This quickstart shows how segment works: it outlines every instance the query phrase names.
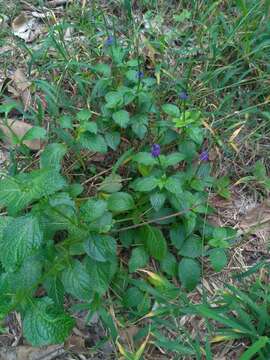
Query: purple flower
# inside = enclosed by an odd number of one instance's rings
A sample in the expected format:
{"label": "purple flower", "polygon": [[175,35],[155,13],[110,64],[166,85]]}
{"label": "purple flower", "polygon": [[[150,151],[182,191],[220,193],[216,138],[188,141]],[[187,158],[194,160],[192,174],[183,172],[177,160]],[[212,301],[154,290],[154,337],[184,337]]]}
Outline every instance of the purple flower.
{"label": "purple flower", "polygon": [[112,35],[108,36],[108,37],[105,42],[105,46],[108,46],[113,45],[114,41],[114,37]]}
{"label": "purple flower", "polygon": [[207,150],[203,150],[205,151],[202,151],[199,157],[200,161],[208,161],[209,159],[209,154]]}
{"label": "purple flower", "polygon": [[136,75],[138,79],[142,79],[144,76],[144,72],[142,71],[138,71]]}
{"label": "purple flower", "polygon": [[153,157],[157,157],[159,156],[161,152],[160,145],[158,144],[153,144],[151,148],[151,154]]}
{"label": "purple flower", "polygon": [[180,91],[179,98],[184,101],[188,99],[188,95],[186,91],[182,91],[181,93]]}

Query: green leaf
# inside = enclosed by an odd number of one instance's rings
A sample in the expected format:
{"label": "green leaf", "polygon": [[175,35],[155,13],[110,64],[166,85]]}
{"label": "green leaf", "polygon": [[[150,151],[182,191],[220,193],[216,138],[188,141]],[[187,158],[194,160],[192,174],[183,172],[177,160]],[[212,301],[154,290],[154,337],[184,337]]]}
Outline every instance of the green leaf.
{"label": "green leaf", "polygon": [[127,193],[123,192],[117,192],[109,196],[107,203],[108,204],[108,208],[110,211],[118,213],[123,212],[134,209],[135,205],[134,201],[131,195]]}
{"label": "green leaf", "polygon": [[168,178],[165,184],[165,189],[174,194],[181,194],[182,192],[181,183],[179,179],[179,178],[171,176],[172,177]]}
{"label": "green leaf", "polygon": [[56,170],[60,171],[61,167],[61,162],[63,158],[67,151],[67,147],[63,144],[57,143],[53,143],[48,145],[47,145],[45,149],[42,153],[40,159],[40,167],[43,168],[52,168]]}
{"label": "green leaf", "polygon": [[131,308],[137,307],[140,304],[143,297],[143,295],[141,291],[136,287],[130,287],[125,293],[123,299],[123,303],[124,307],[128,308],[132,307]]}
{"label": "green leaf", "polygon": [[223,249],[215,248],[217,249],[212,249],[209,251],[209,255],[212,267],[217,272],[221,271],[226,265],[227,263],[227,258],[226,253]]}
{"label": "green leaf", "polygon": [[93,290],[97,292],[98,294],[102,295],[108,290],[110,282],[116,272],[117,268],[117,262],[115,258],[113,258],[108,262],[98,262],[93,259],[89,257],[87,257],[86,262],[86,268],[89,275],[91,279],[93,286]]}
{"label": "green leaf", "polygon": [[268,344],[270,343],[270,339],[266,336],[262,336],[250,346],[249,347],[240,357],[239,360],[249,360],[253,359],[254,355],[255,355]]}
{"label": "green leaf", "polygon": [[97,261],[105,262],[110,260],[110,259],[116,255],[116,242],[114,238],[110,236],[101,234],[93,233],[91,233],[88,238],[85,242],[84,244],[84,248],[87,254],[92,258]]}
{"label": "green leaf", "polygon": [[140,178],[134,181],[132,185],[132,186],[135,191],[144,192],[148,192],[156,188],[158,184],[159,180],[152,176],[150,176],[148,177]]}
{"label": "green leaf", "polygon": [[68,115],[64,115],[59,118],[59,120],[60,124],[63,129],[73,129],[72,117]]}
{"label": "green leaf", "polygon": [[102,216],[107,210],[107,202],[103,200],[98,200],[91,198],[93,199],[89,199],[81,206],[80,210],[82,219],[87,223],[91,223],[91,222],[96,220]]}
{"label": "green leaf", "polygon": [[0,257],[2,264],[7,271],[14,270],[23,263],[25,259],[41,246],[43,239],[43,235],[40,228],[37,218],[30,214],[24,216],[18,217],[9,222],[9,223],[5,228],[3,232],[3,236],[0,243]]}
{"label": "green leaf", "polygon": [[110,176],[106,177],[102,183],[100,184],[99,191],[103,191],[107,193],[114,193],[119,191],[122,187],[122,179],[120,175],[116,174],[111,174]]}
{"label": "green leaf", "polygon": [[155,193],[150,196],[150,200],[151,204],[155,211],[159,211],[161,209],[164,204],[166,200],[166,195],[162,193]]}
{"label": "green leaf", "polygon": [[107,103],[106,106],[107,107],[111,109],[112,107],[112,109],[120,106],[123,105],[124,101],[123,100],[123,95],[119,92],[110,92],[106,94],[105,98]]}
{"label": "green leaf", "polygon": [[84,265],[79,261],[75,260],[70,266],[66,268],[62,275],[62,281],[64,286],[64,290],[76,298],[82,300],[88,301],[92,300],[94,283]]}
{"label": "green leaf", "polygon": [[92,121],[90,122],[86,122],[82,123],[81,127],[80,125],[80,130],[82,129],[83,131],[87,131],[94,134],[97,134],[98,130],[98,128],[96,122]]}
{"label": "green leaf", "polygon": [[118,132],[107,132],[105,135],[105,139],[107,144],[111,149],[116,150],[117,148],[120,143],[120,133]]}
{"label": "green leaf", "polygon": [[203,251],[203,244],[202,239],[198,236],[194,234],[194,235],[189,236],[184,242],[179,251],[179,254],[185,257],[187,257],[194,258],[202,255]]}
{"label": "green leaf", "polygon": [[185,155],[177,152],[171,154],[166,156],[166,158],[165,162],[166,166],[173,166],[177,165],[177,164],[185,159]]}
{"label": "green leaf", "polygon": [[132,130],[139,139],[142,140],[145,136],[147,132],[148,118],[146,114],[138,114],[134,116],[133,115],[131,119],[132,125]]}
{"label": "green leaf", "polygon": [[166,257],[162,260],[161,261],[161,270],[168,275],[173,277],[177,275],[177,261],[174,255],[168,252],[167,251]]}
{"label": "green leaf", "polygon": [[254,168],[253,173],[256,178],[256,179],[260,181],[265,180],[266,177],[267,179],[267,174],[266,169],[262,161],[257,161],[255,164]]}
{"label": "green leaf", "polygon": [[137,269],[142,268],[148,263],[149,259],[149,257],[145,250],[144,251],[143,247],[137,247],[132,250],[131,257],[128,264],[129,270],[130,273],[135,272]]}
{"label": "green leaf", "polygon": [[167,244],[165,239],[161,231],[157,228],[156,228],[149,226],[143,226],[140,230],[140,234],[142,239],[144,240],[146,248],[150,256],[153,256],[155,259],[160,260],[164,259],[167,253]]}
{"label": "green leaf", "polygon": [[114,113],[113,113],[112,117],[116,124],[117,124],[122,128],[126,128],[128,125],[130,120],[129,113],[125,110],[120,110]]}
{"label": "green leaf", "polygon": [[30,128],[25,134],[22,139],[22,142],[27,141],[29,141],[37,139],[46,139],[46,130],[44,128],[37,126],[33,126],[35,127]]}
{"label": "green leaf", "polygon": [[198,283],[200,279],[201,273],[200,265],[197,261],[192,259],[185,258],[180,261],[178,268],[178,274],[181,282],[184,288],[185,288],[189,291],[191,291],[195,288]]}
{"label": "green leaf", "polygon": [[170,238],[171,242],[177,249],[181,249],[182,246],[186,238],[186,235],[185,230],[183,225],[178,225],[170,229]]}
{"label": "green leaf", "polygon": [[175,105],[171,104],[165,104],[163,105],[162,106],[162,110],[167,114],[173,117],[178,117],[180,116],[180,112],[179,108]]}
{"label": "green leaf", "polygon": [[58,172],[53,169],[44,169],[40,170],[34,170],[30,173],[24,173],[11,177],[0,180],[0,207],[7,206],[9,214],[15,214],[29,205],[32,201],[37,200],[45,196],[48,196],[63,188],[66,184],[62,176]]}
{"label": "green leaf", "polygon": [[106,153],[107,151],[107,145],[105,141],[103,136],[99,134],[95,135],[96,134],[91,134],[87,132],[81,134],[79,139],[79,143],[82,147],[94,152]]}
{"label": "green leaf", "polygon": [[64,301],[64,288],[63,284],[59,278],[55,276],[51,277],[47,277],[43,285],[46,291],[48,296],[53,300],[56,305],[61,306],[63,305]]}
{"label": "green leaf", "polygon": [[72,329],[76,322],[68,315],[53,306],[53,301],[49,298],[46,297],[41,299],[33,299],[31,304],[28,308],[23,319],[23,332],[26,339],[34,346],[41,346],[53,344],[62,343],[70,333]]}
{"label": "green leaf", "polygon": [[76,118],[78,121],[83,122],[87,121],[91,118],[92,114],[90,110],[86,109],[83,109],[81,110],[77,113]]}
{"label": "green leaf", "polygon": [[156,160],[150,153],[146,152],[139,152],[141,153],[137,153],[134,157],[133,155],[133,160],[141,164],[148,166],[157,164],[157,162]]}

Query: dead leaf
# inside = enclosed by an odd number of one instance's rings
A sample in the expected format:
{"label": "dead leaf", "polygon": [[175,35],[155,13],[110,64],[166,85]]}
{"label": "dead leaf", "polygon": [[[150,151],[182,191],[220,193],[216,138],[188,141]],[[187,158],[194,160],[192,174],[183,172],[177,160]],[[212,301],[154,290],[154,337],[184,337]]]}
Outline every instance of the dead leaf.
{"label": "dead leaf", "polygon": [[34,348],[30,346],[7,347],[1,347],[0,350],[0,360],[41,360],[39,359],[46,360],[50,360],[54,359],[64,353],[65,353],[65,351],[62,345],[55,345],[57,346],[52,345],[54,346],[49,346],[46,348]]}
{"label": "dead leaf", "polygon": [[50,0],[52,1],[47,1],[47,6],[50,7],[56,7],[67,4],[68,3],[72,2],[72,0]]}
{"label": "dead leaf", "polygon": [[14,93],[12,94],[16,96],[14,97],[19,97],[21,98],[24,105],[24,110],[28,109],[31,103],[31,94],[29,88],[31,84],[32,83],[28,81],[23,72],[21,69],[17,69],[13,75],[11,79],[12,79],[12,86],[11,83],[8,87],[9,92]]}
{"label": "dead leaf", "polygon": [[[12,139],[13,137],[12,130],[16,136],[20,139],[30,130],[33,126],[20,120],[8,119],[7,124],[8,126],[1,124],[0,123],[0,128],[6,136],[7,140],[8,143],[12,143]],[[41,148],[41,144],[40,140],[36,139],[37,140],[24,141],[24,144],[33,150],[38,150]]]}
{"label": "dead leaf", "polygon": [[255,234],[259,231],[263,231],[261,230],[268,231],[270,234],[270,199],[267,199],[262,203],[257,206],[246,213],[244,217],[241,220],[239,226],[242,229],[246,232]]}
{"label": "dead leaf", "polygon": [[22,39],[26,42],[29,43],[35,40],[41,33],[41,26],[37,18],[27,16],[27,14],[22,12],[21,14],[14,19],[12,23],[12,27],[14,35]]}

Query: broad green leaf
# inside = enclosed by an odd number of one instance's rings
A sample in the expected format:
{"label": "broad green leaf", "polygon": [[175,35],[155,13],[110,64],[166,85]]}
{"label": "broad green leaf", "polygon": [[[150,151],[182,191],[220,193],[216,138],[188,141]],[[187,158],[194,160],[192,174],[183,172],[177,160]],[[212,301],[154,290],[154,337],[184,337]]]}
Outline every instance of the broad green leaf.
{"label": "broad green leaf", "polygon": [[143,239],[147,250],[150,256],[153,256],[155,259],[160,260],[164,259],[167,253],[167,244],[165,239],[161,231],[157,228],[156,228],[149,226],[143,226],[140,230],[140,234],[142,238]]}
{"label": "broad green leaf", "polygon": [[89,223],[96,220],[102,216],[107,210],[107,202],[103,200],[101,200],[90,198],[81,206],[80,210],[82,219],[87,223]]}
{"label": "broad green leaf", "polygon": [[97,134],[98,130],[98,128],[96,122],[92,121],[90,121],[82,123],[81,127],[80,125],[80,131],[82,128],[82,131],[87,131],[93,134]]}
{"label": "broad green leaf", "polygon": [[35,200],[38,200],[45,196],[48,196],[62,189],[66,184],[64,179],[58,172],[53,169],[44,169],[40,170],[34,170],[30,173],[24,173],[11,177],[0,180],[0,207],[7,206],[9,214],[14,214],[23,209]]}
{"label": "broad green leaf", "polygon": [[203,244],[202,240],[199,236],[194,234],[194,235],[189,236],[184,242],[181,247],[179,251],[179,254],[185,257],[195,258],[202,255],[203,251]]}
{"label": "broad green leaf", "polygon": [[76,298],[82,300],[88,301],[92,300],[94,283],[84,265],[79,261],[75,259],[70,266],[66,268],[62,275],[62,280],[64,287],[65,291],[69,293]]}
{"label": "broad green leaf", "polygon": [[6,227],[13,219],[12,217],[4,216],[0,216],[0,243],[2,242],[3,234],[4,230]]}
{"label": "broad green leaf", "polygon": [[108,261],[116,255],[116,242],[114,238],[108,235],[99,234],[95,233],[91,233],[88,238],[85,242],[84,244],[84,248],[87,254],[92,258],[97,261],[105,262]]}
{"label": "broad green leaf", "polygon": [[99,262],[89,257],[87,257],[86,262],[86,268],[89,275],[91,279],[93,286],[93,290],[102,296],[108,289],[111,281],[117,269],[117,262],[115,258],[110,259],[110,262]]}
{"label": "broad green leaf", "polygon": [[196,260],[187,258],[185,258],[180,261],[178,268],[178,272],[179,278],[183,287],[187,289],[188,291],[192,291],[196,286],[199,282],[201,274],[201,269],[199,264]]}
{"label": "broad green leaf", "polygon": [[116,150],[121,141],[120,134],[119,132],[107,132],[105,135],[105,139],[108,146],[109,147],[114,150]]}
{"label": "broad green leaf", "polygon": [[225,250],[223,249],[215,248],[217,249],[212,249],[209,251],[209,255],[212,267],[217,272],[221,271],[226,265],[227,263],[227,258]]}
{"label": "broad green leaf", "polygon": [[117,192],[110,195],[110,196],[107,201],[108,209],[113,212],[119,213],[129,211],[127,210],[132,210],[135,206],[134,200],[130,194],[123,192]]}
{"label": "broad green leaf", "polygon": [[181,194],[182,192],[181,184],[180,180],[176,177],[171,176],[171,177],[168,178],[165,184],[165,189],[174,194]]}
{"label": "broad green leaf", "polygon": [[59,122],[62,128],[65,129],[73,129],[72,117],[69,115],[64,115],[59,118]]}
{"label": "broad green leaf", "polygon": [[168,275],[173,277],[177,275],[177,261],[175,257],[172,253],[167,252],[167,253],[164,259],[160,261],[162,262],[160,263],[161,267],[161,270]]}
{"label": "broad green leaf", "polygon": [[107,145],[105,141],[103,136],[99,134],[95,135],[96,134],[91,134],[87,132],[84,132],[84,133],[80,135],[79,142],[79,143],[82,147],[94,152],[106,153],[107,151]]}
{"label": "broad green leaf", "polygon": [[131,229],[124,231],[120,232],[119,236],[121,244],[124,246],[122,247],[128,248],[135,242],[136,238],[136,236],[138,233],[137,229]]}
{"label": "broad green leaf", "polygon": [[90,110],[86,109],[83,109],[79,111],[76,115],[77,120],[81,122],[83,122],[87,121],[91,118],[92,114]]}
{"label": "broad green leaf", "polygon": [[119,92],[112,92],[114,91],[107,93],[105,97],[107,103],[106,106],[107,107],[111,109],[113,109],[119,107],[124,104],[123,95]]}
{"label": "broad green leaf", "polygon": [[125,110],[120,110],[114,113],[113,113],[112,117],[116,124],[117,124],[122,128],[126,128],[128,125],[130,120],[129,113]]}
{"label": "broad green leaf", "polygon": [[130,287],[125,293],[123,299],[123,303],[124,307],[128,308],[132,307],[131,308],[137,307],[140,304],[143,297],[143,293],[136,287]]}
{"label": "broad green leaf", "polygon": [[41,231],[39,223],[36,217],[30,214],[24,216],[18,217],[9,222],[9,223],[5,228],[3,232],[3,236],[0,242],[0,257],[2,264],[7,271],[15,269],[23,263],[25,259],[41,246],[43,239],[43,235]]}
{"label": "broad green leaf", "polygon": [[37,139],[42,139],[42,140],[46,139],[46,131],[44,128],[37,126],[33,126],[35,127],[30,128],[25,134],[22,139],[22,143],[23,142],[28,140],[29,141]]}
{"label": "broad green leaf", "polygon": [[151,204],[155,211],[159,211],[162,207],[164,204],[166,199],[166,195],[162,193],[155,193],[150,196],[150,200]]}
{"label": "broad green leaf", "polygon": [[147,132],[147,127],[146,125],[135,122],[132,122],[132,130],[139,139],[142,140],[145,136]]}
{"label": "broad green leaf", "polygon": [[120,175],[116,174],[111,174],[110,176],[106,177],[102,183],[100,185],[99,190],[108,193],[114,193],[119,191],[122,187],[122,179]]}
{"label": "broad green leaf", "polygon": [[61,162],[67,150],[67,147],[63,144],[57,143],[54,143],[47,145],[45,149],[42,153],[40,159],[40,167],[43,168],[52,168],[56,170],[60,171],[61,167]]}
{"label": "broad green leaf", "polygon": [[263,161],[257,161],[255,164],[254,168],[253,173],[257,180],[261,181],[265,179],[267,176],[267,174],[265,166],[262,162]]}
{"label": "broad green leaf", "polygon": [[103,215],[88,225],[88,230],[92,232],[104,233],[109,232],[112,227],[113,223],[112,215],[111,212],[106,211]]}
{"label": "broad green leaf", "polygon": [[55,276],[51,276],[53,277],[46,277],[45,281],[43,284],[48,296],[53,300],[56,305],[61,306],[63,305],[64,301],[64,288],[63,284],[59,278]]}
{"label": "broad green leaf", "polygon": [[141,153],[137,153],[133,158],[133,160],[139,163],[147,166],[154,165],[158,162],[156,160],[150,153],[146,152],[139,152]]}
{"label": "broad green leaf", "polygon": [[170,238],[171,242],[178,250],[181,249],[182,246],[186,238],[186,235],[185,230],[183,225],[179,225],[172,227],[170,231]]}
{"label": "broad green leaf", "polygon": [[175,153],[170,154],[166,156],[166,160],[165,161],[166,166],[173,166],[177,165],[177,164],[185,159],[185,155],[184,154],[175,152]]}
{"label": "broad green leaf", "polygon": [[177,117],[176,118],[180,116],[180,112],[179,108],[175,105],[171,104],[166,104],[162,105],[162,110],[167,114],[173,117]]}
{"label": "broad green leaf", "polygon": [[132,186],[135,191],[144,192],[148,192],[152,190],[157,187],[159,181],[155,177],[151,176],[148,177],[140,178],[134,181],[132,185]]}
{"label": "broad green leaf", "polygon": [[148,263],[149,257],[143,247],[137,247],[132,250],[131,257],[128,264],[129,270],[131,273],[136,271],[137,269],[142,268]]}
{"label": "broad green leaf", "polygon": [[59,308],[54,306],[53,301],[49,298],[46,297],[41,299],[33,299],[30,306],[28,307],[23,319],[23,333],[26,339],[34,346],[42,346],[46,345],[62,343],[70,333],[72,329],[75,324],[75,322],[70,316],[59,310]]}

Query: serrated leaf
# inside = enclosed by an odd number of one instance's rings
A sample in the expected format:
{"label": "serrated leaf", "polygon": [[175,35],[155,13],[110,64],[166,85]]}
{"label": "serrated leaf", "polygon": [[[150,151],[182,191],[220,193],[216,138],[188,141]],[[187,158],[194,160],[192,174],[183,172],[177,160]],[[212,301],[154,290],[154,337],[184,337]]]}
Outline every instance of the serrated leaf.
{"label": "serrated leaf", "polygon": [[81,206],[80,210],[82,219],[87,223],[94,221],[101,217],[107,210],[107,202],[103,200],[89,199]]}
{"label": "serrated leaf", "polygon": [[97,134],[98,130],[98,128],[96,122],[92,121],[90,122],[84,122],[80,127],[80,129],[82,129],[91,133],[96,134]]}
{"label": "serrated leaf", "polygon": [[170,231],[170,239],[172,244],[178,249],[180,249],[185,241],[186,235],[184,227],[185,226],[179,225],[176,226],[171,228]]}
{"label": "serrated leaf", "polygon": [[43,235],[40,228],[37,218],[30,214],[24,216],[18,217],[12,220],[5,228],[3,232],[3,236],[0,242],[0,256],[1,262],[4,267],[7,271],[14,270],[23,263],[25,259],[41,246],[43,239]]}
{"label": "serrated leaf", "polygon": [[118,192],[122,187],[122,179],[120,175],[116,174],[111,174],[110,176],[106,177],[102,183],[100,185],[99,190],[102,191],[109,193],[111,193]]}
{"label": "serrated leaf", "polygon": [[195,235],[191,235],[185,240],[179,251],[179,254],[185,257],[187,257],[194,258],[202,255],[203,249],[203,244],[202,240],[199,236]]}
{"label": "serrated leaf", "polygon": [[168,178],[165,184],[165,189],[174,194],[181,194],[182,192],[181,184],[180,180],[176,177],[170,176],[172,177]]}
{"label": "serrated leaf", "polygon": [[47,277],[43,285],[46,291],[48,296],[53,300],[56,305],[61,306],[63,305],[64,301],[64,288],[63,284],[59,278],[55,276],[51,277]]}
{"label": "serrated leaf", "polygon": [[135,206],[134,200],[130,194],[123,192],[118,192],[111,194],[107,201],[107,205],[109,210],[113,212],[119,213],[129,211],[127,210],[132,210]]}
{"label": "serrated leaf", "polygon": [[116,150],[118,146],[120,143],[121,138],[120,137],[120,133],[118,132],[107,132],[105,135],[105,139],[107,144],[111,149]]}
{"label": "serrated leaf", "polygon": [[115,108],[120,106],[123,105],[123,95],[119,92],[112,92],[114,91],[107,93],[105,97],[107,103],[106,106],[107,107],[111,109],[111,108]]}
{"label": "serrated leaf", "polygon": [[149,257],[145,250],[144,251],[143,247],[138,247],[134,249],[133,248],[131,255],[131,257],[128,264],[129,270],[131,273],[136,271],[137,269],[142,268],[148,263],[149,259]]}
{"label": "serrated leaf", "polygon": [[162,207],[164,204],[166,200],[166,195],[161,193],[155,193],[150,196],[150,200],[151,204],[155,211],[159,211]]}
{"label": "serrated leaf", "polygon": [[108,290],[110,283],[110,282],[114,275],[117,269],[117,262],[115,258],[113,258],[108,262],[98,262],[93,259],[89,257],[87,257],[86,262],[86,268],[89,275],[92,281],[93,285],[93,290],[97,292],[98,294],[102,295]]}
{"label": "serrated leaf", "polygon": [[92,299],[93,291],[92,289],[94,285],[93,281],[90,276],[84,265],[80,261],[76,260],[67,268],[66,268],[62,275],[62,280],[64,287],[65,291],[69,293],[76,298],[82,300],[89,301]]}
{"label": "serrated leaf", "polygon": [[143,293],[136,287],[130,287],[125,293],[123,297],[123,303],[124,307],[128,308],[133,307],[131,308],[137,307],[141,302],[142,297],[143,299]]}
{"label": "serrated leaf", "polygon": [[91,111],[87,109],[83,109],[79,111],[76,116],[77,120],[81,122],[84,122],[90,119],[92,115]]}
{"label": "serrated leaf", "polygon": [[134,182],[132,185],[132,186],[135,191],[144,192],[148,192],[152,190],[157,187],[158,183],[158,181],[155,177],[151,176],[148,177],[140,178],[134,181]]}
{"label": "serrated leaf", "polygon": [[199,264],[196,260],[187,258],[185,258],[180,261],[178,268],[178,273],[181,283],[185,289],[186,288],[188,291],[192,291],[196,286],[199,282],[201,274],[201,269]]}
{"label": "serrated leaf", "polygon": [[22,139],[22,142],[27,141],[29,141],[37,139],[46,139],[46,131],[44,128],[37,126],[33,126],[35,127],[31,127],[25,134]]}
{"label": "serrated leaf", "polygon": [[103,136],[99,134],[95,135],[96,134],[91,134],[87,132],[86,132],[82,134],[81,135],[79,139],[79,143],[82,147],[94,152],[106,153],[107,151],[107,145]]}
{"label": "serrated leaf", "polygon": [[126,128],[128,125],[130,121],[129,113],[125,110],[120,110],[114,113],[113,113],[112,117],[115,123],[119,125],[122,128]]}
{"label": "serrated leaf", "polygon": [[63,188],[66,184],[64,179],[58,172],[53,169],[43,169],[39,170],[34,170],[30,173],[24,173],[11,177],[0,180],[0,207],[7,206],[9,214],[14,214],[23,209],[33,201],[52,194]]}
{"label": "serrated leaf", "polygon": [[161,231],[157,228],[156,228],[149,226],[143,226],[140,230],[140,234],[145,243],[146,248],[150,256],[154,256],[153,257],[158,260],[161,260],[166,256],[167,252],[167,244],[165,239]]}
{"label": "serrated leaf", "polygon": [[88,238],[84,243],[84,248],[87,254],[92,258],[97,261],[105,262],[110,260],[110,259],[116,255],[116,242],[114,238],[108,235],[99,234],[95,233],[91,233]]}
{"label": "serrated leaf", "polygon": [[41,299],[33,299],[31,304],[26,311],[25,315],[23,319],[23,332],[26,339],[34,346],[41,346],[60,343],[64,341],[71,331],[75,323],[75,321],[68,315],[53,306],[53,301],[49,298],[46,297]]}
{"label": "serrated leaf", "polygon": [[160,261],[162,262],[160,263],[161,267],[161,270],[165,273],[170,276],[176,276],[177,274],[177,261],[175,257],[172,253],[167,252],[167,253],[164,259]]}
{"label": "serrated leaf", "polygon": [[180,112],[179,108],[175,105],[171,104],[166,104],[162,105],[162,110],[167,114],[173,117],[177,117],[176,118],[180,116]]}
{"label": "serrated leaf", "polygon": [[67,147],[63,144],[57,143],[53,143],[48,145],[47,145],[45,149],[42,153],[40,159],[40,167],[43,168],[52,168],[59,171],[61,168],[61,162],[67,150]]}
{"label": "serrated leaf", "polygon": [[209,251],[209,255],[212,267],[217,272],[221,271],[226,265],[227,263],[227,258],[225,250],[223,249],[215,248],[217,249],[212,249]]}
{"label": "serrated leaf", "polygon": [[158,162],[156,160],[150,153],[146,152],[139,152],[141,153],[137,153],[133,158],[133,160],[139,163],[147,166],[154,165]]}

